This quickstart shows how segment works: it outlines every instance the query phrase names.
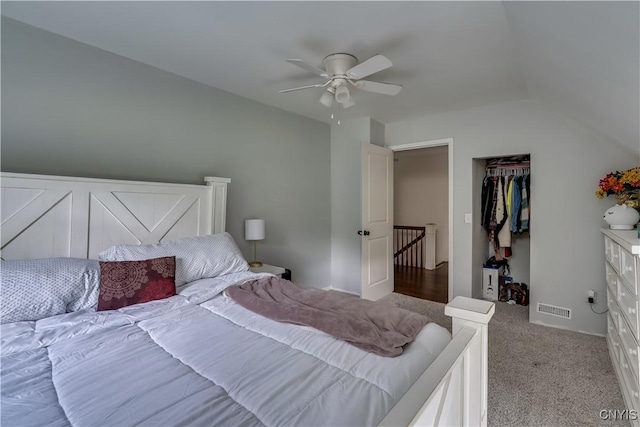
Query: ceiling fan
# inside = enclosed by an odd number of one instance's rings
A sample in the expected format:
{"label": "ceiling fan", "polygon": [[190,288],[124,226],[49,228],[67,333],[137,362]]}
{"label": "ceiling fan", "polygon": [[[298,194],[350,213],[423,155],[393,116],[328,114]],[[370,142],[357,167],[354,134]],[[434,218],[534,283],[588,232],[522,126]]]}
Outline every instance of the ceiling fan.
{"label": "ceiling fan", "polygon": [[334,100],[345,108],[355,105],[355,101],[349,89],[349,85],[362,90],[375,93],[389,95],[395,95],[400,92],[403,86],[392,84],[365,80],[361,79],[386,69],[392,66],[391,61],[382,55],[377,55],[359,64],[355,56],[343,53],[337,53],[326,56],[323,60],[324,70],[308,63],[301,59],[287,59],[288,62],[322,77],[328,80],[324,83],[280,90],[279,94],[303,89],[316,88],[327,88],[318,101],[327,107],[331,107]]}

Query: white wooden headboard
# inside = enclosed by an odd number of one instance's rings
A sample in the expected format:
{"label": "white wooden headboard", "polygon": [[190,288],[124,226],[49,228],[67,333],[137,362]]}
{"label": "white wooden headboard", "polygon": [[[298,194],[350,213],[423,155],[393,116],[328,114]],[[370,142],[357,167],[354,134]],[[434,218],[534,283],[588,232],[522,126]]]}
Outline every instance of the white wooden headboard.
{"label": "white wooden headboard", "polygon": [[205,176],[206,185],[169,184],[160,183],[8,173],[2,173],[0,177],[1,258],[6,259],[27,259],[55,257],[67,257],[96,259],[99,252],[116,244],[147,244],[186,237],[225,232],[227,186],[231,179]]}

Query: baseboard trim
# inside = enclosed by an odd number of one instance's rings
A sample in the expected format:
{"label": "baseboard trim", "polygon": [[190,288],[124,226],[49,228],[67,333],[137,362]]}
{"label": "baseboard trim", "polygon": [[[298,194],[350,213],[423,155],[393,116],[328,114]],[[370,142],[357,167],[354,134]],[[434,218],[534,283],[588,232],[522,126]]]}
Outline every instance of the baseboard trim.
{"label": "baseboard trim", "polygon": [[333,290],[354,295],[360,297],[360,294],[356,293],[357,292],[350,291],[335,287],[331,285],[326,287],[320,288],[323,290]]}
{"label": "baseboard trim", "polygon": [[559,325],[551,324],[543,322],[536,320],[530,320],[530,323],[542,326],[548,327],[565,330],[573,332],[576,332],[588,335],[602,337],[606,337],[606,334],[595,333],[587,331],[573,329]]}

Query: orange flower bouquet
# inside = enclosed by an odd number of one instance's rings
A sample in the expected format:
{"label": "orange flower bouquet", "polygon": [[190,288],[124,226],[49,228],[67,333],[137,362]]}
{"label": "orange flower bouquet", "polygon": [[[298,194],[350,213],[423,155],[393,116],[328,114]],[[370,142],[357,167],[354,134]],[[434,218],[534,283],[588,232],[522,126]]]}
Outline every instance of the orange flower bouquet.
{"label": "orange flower bouquet", "polygon": [[630,207],[640,208],[640,201],[638,198],[640,191],[640,166],[626,171],[618,171],[609,173],[599,181],[599,187],[595,193],[597,198],[602,199],[606,196],[613,195],[616,199],[618,204],[625,204]]}

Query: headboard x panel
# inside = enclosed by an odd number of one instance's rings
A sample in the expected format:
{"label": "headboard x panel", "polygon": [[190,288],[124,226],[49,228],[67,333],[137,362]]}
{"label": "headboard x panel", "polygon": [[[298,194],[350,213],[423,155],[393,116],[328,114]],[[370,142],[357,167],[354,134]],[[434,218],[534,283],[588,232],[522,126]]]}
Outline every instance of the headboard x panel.
{"label": "headboard x panel", "polygon": [[96,258],[99,252],[116,244],[147,244],[186,237],[225,232],[227,184],[231,181],[227,178],[205,177],[206,185],[173,184],[9,173],[1,173],[1,259],[16,259],[57,257]]}

